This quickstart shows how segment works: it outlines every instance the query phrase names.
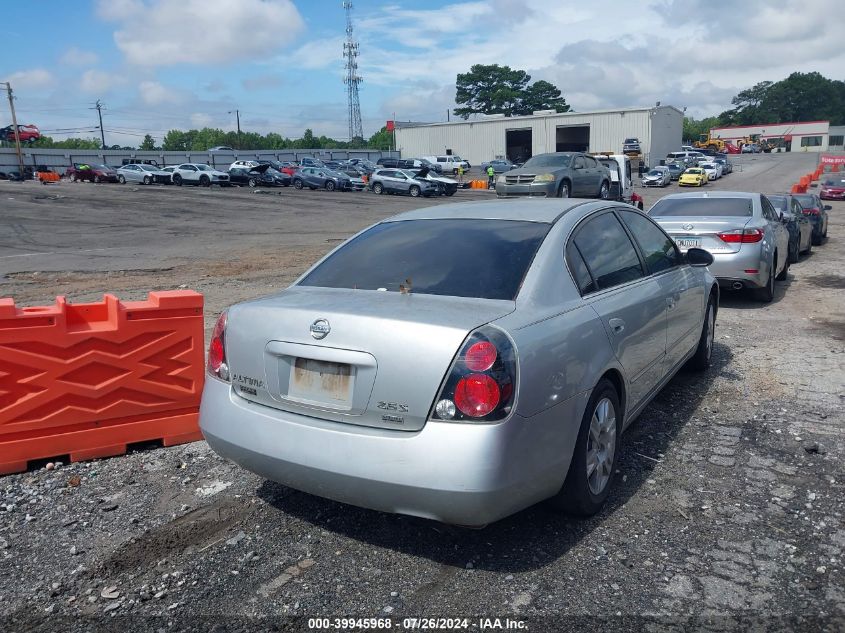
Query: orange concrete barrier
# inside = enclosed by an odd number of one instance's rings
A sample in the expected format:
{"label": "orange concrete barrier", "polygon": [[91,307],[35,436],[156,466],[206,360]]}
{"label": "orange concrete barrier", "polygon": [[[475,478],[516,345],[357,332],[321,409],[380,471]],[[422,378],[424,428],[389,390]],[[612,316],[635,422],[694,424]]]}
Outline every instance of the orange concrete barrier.
{"label": "orange concrete barrier", "polygon": [[105,295],[102,302],[70,304],[61,295],[52,306],[18,308],[10,297],[0,300],[0,475],[26,470],[29,460],[68,455],[71,462],[122,454],[130,443],[154,440],[170,445],[202,439],[198,424],[198,410],[204,378],[203,295],[190,291],[151,292],[146,301],[122,302],[112,295]]}

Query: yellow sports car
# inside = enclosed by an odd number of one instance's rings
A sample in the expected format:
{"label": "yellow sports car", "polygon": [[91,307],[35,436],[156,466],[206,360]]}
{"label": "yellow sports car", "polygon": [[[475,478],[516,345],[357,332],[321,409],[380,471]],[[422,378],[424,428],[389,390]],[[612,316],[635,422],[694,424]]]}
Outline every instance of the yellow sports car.
{"label": "yellow sports car", "polygon": [[679,186],[704,186],[708,181],[708,175],[703,169],[695,167],[696,168],[689,168],[682,173],[678,181]]}

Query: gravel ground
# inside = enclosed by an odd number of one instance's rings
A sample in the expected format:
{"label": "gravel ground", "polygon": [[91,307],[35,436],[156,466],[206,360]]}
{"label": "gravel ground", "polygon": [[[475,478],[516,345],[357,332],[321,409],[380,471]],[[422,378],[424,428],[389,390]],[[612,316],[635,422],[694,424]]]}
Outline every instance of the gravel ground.
{"label": "gravel ground", "polygon": [[[311,630],[307,617],[392,617],[397,629],[408,616],[469,617],[469,630],[484,630],[484,618],[509,618],[535,631],[576,630],[845,630],[844,490],[845,307],[842,300],[845,203],[833,203],[828,241],[792,267],[771,305],[756,304],[741,293],[724,292],[718,318],[713,368],[702,376],[681,372],[625,434],[616,484],[605,510],[590,520],[572,520],[541,504],[477,532],[359,509],[300,493],[256,477],[218,458],[204,442],[168,448],[142,446],[125,456],[86,463],[34,462],[29,472],[0,478],[0,625],[5,630]],[[184,285],[206,294],[208,326],[225,305],[283,287],[336,241],[384,216],[433,202],[372,195],[282,191],[280,196],[237,191],[60,184],[54,187],[0,182],[2,235],[16,238],[0,241],[0,274],[5,274],[3,293],[26,305],[48,302],[59,292],[76,301],[98,299],[105,290],[124,298],[144,297],[146,290]],[[710,188],[781,191],[815,166],[814,155],[743,156],[742,168]],[[487,192],[461,192],[451,200],[485,199]],[[677,187],[645,191],[647,204]]]}

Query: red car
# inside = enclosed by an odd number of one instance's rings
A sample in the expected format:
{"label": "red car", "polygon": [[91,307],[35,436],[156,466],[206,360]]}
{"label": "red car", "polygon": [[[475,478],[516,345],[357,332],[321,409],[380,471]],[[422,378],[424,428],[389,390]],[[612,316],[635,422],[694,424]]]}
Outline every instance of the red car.
{"label": "red car", "polygon": [[73,182],[86,180],[97,183],[102,182],[118,182],[118,177],[116,171],[109,167],[101,164],[73,163],[73,166],[67,170],[65,175]]}
{"label": "red car", "polygon": [[828,175],[823,180],[820,190],[820,198],[826,200],[845,200],[845,175],[838,176],[834,178]]}
{"label": "red car", "polygon": [[[18,124],[18,133],[21,142],[30,142],[42,138],[39,129],[34,125],[22,125]],[[12,142],[16,141],[15,140],[14,126],[10,125],[0,130],[0,138]]]}

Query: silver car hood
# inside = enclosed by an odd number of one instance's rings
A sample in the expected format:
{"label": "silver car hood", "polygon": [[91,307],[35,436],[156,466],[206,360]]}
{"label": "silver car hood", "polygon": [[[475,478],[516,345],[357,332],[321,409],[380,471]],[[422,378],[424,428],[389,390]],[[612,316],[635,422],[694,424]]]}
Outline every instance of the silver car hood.
{"label": "silver car hood", "polygon": [[[462,342],[471,331],[514,311],[515,302],[416,294],[294,286],[279,294],[231,307],[226,332],[226,351],[235,393],[249,401],[306,416],[364,426],[413,431],[423,427],[442,382]],[[312,324],[323,319],[329,331],[322,339],[312,335]]]}

